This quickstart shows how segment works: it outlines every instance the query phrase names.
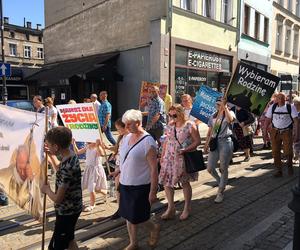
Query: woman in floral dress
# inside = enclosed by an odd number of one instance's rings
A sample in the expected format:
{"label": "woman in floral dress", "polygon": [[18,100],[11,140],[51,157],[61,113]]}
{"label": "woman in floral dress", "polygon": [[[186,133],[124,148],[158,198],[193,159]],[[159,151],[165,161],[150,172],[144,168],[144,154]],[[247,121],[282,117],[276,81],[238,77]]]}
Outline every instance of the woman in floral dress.
{"label": "woman in floral dress", "polygon": [[169,108],[169,114],[170,122],[165,131],[166,138],[163,147],[161,159],[161,168],[159,178],[160,184],[164,185],[164,188],[168,202],[168,207],[164,214],[160,217],[163,219],[172,219],[175,215],[174,192],[174,186],[180,182],[182,186],[184,195],[185,202],[184,209],[179,220],[183,220],[187,219],[191,211],[192,187],[191,189],[190,181],[196,181],[198,178],[198,173],[189,174],[185,172],[185,167],[183,153],[186,152],[195,150],[200,143],[200,137],[198,132],[194,123],[186,120],[184,109],[181,105],[175,104]]}

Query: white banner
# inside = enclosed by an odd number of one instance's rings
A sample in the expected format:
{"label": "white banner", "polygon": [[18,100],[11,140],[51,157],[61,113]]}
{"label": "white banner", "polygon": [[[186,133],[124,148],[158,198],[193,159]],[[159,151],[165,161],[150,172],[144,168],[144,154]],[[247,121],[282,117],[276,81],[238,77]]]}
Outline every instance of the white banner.
{"label": "white banner", "polygon": [[98,139],[100,139],[100,135],[98,123],[98,117],[95,113],[93,103],[82,103],[78,104],[57,105],[56,107],[63,122],[64,126],[69,128],[72,132],[73,138],[78,142],[94,142]]}
{"label": "white banner", "polygon": [[42,169],[45,167],[41,165],[43,150],[43,144],[45,129],[45,115],[43,114],[31,112],[0,105],[0,186],[14,202],[22,208],[26,210],[36,218],[40,219],[42,215],[42,203],[40,187],[43,183],[43,178]]}

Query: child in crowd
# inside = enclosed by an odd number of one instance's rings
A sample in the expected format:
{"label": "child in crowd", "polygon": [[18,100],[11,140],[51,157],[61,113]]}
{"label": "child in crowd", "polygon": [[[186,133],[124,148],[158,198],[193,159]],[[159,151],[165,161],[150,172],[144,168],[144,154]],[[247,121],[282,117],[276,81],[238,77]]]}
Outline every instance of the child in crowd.
{"label": "child in crowd", "polygon": [[[57,127],[52,129],[46,134],[45,143],[45,149],[48,153],[52,167],[56,169],[55,192],[52,191],[48,183],[42,186],[41,191],[49,196],[50,199],[54,202],[56,218],[54,232],[48,248],[49,250],[58,249],[79,249],[74,239],[75,226],[80,214],[82,210],[82,199],[81,176],[80,164],[77,157],[69,148],[72,141],[72,134],[71,130],[65,127]],[[61,157],[61,161],[58,160],[57,156]]]}
{"label": "child in crowd", "polygon": [[86,153],[86,167],[83,175],[82,182],[82,188],[83,190],[87,189],[90,194],[90,205],[84,208],[83,212],[89,212],[93,210],[95,206],[96,192],[102,193],[102,194],[106,195],[107,191],[107,181],[104,169],[102,165],[102,156],[104,156],[104,151],[100,143],[100,139],[96,140],[96,143],[87,143],[84,148],[78,149],[74,139],[73,140],[73,147],[76,154],[78,155]]}

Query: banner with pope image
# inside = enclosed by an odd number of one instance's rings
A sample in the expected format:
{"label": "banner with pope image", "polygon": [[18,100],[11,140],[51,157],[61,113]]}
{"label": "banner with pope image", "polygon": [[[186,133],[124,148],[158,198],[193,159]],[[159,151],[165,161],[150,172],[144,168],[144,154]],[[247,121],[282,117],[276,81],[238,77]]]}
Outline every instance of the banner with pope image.
{"label": "banner with pope image", "polygon": [[78,103],[80,104],[75,104],[57,105],[56,107],[65,127],[68,127],[72,132],[73,138],[78,142],[95,142],[96,140],[101,138],[100,135],[98,121],[98,117],[94,110],[93,103]]}
{"label": "banner with pope image", "polygon": [[42,195],[40,189],[41,185],[44,184],[42,170],[45,168],[42,166],[43,156],[43,146],[45,131],[45,115],[43,114],[26,111],[2,105],[0,105],[0,186],[9,197],[19,206],[37,219],[41,219],[43,210]]}

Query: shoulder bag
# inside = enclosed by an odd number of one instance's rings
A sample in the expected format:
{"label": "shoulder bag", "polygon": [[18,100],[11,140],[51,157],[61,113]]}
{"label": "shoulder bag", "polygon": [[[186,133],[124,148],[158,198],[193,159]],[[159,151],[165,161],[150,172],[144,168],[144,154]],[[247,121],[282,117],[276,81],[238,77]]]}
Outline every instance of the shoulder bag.
{"label": "shoulder bag", "polygon": [[[206,169],[206,167],[204,163],[203,154],[201,150],[197,150],[196,148],[196,150],[188,152],[183,153],[185,165],[185,169],[188,174],[193,173]],[[174,126],[174,134],[175,138],[181,147],[182,147],[182,145],[179,141],[177,137],[176,128],[176,126]]]}
{"label": "shoulder bag", "polygon": [[219,127],[217,132],[216,137],[212,137],[209,142],[209,148],[211,152],[216,150],[217,149],[218,141],[218,136],[220,132],[221,128],[225,115],[224,114],[221,120],[220,127]]}

